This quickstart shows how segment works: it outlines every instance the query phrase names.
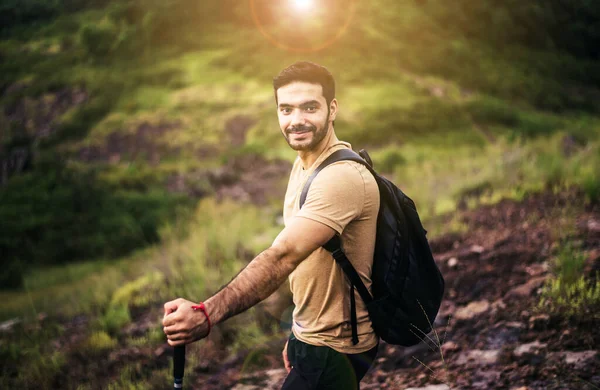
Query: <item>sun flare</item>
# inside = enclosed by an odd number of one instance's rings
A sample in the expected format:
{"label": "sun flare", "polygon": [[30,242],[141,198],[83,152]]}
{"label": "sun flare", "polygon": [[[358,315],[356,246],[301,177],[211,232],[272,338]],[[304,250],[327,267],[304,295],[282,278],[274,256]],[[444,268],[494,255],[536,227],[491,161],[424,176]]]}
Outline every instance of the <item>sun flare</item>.
{"label": "sun flare", "polygon": [[306,10],[310,9],[313,5],[313,1],[311,0],[292,0],[294,5],[296,9],[301,10]]}

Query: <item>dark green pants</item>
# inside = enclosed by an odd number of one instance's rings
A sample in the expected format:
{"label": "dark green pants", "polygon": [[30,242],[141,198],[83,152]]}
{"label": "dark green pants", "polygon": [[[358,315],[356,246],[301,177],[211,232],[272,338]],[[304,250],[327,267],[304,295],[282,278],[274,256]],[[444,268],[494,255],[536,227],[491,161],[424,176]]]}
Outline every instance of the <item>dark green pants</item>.
{"label": "dark green pants", "polygon": [[337,390],[350,390],[359,389],[359,383],[373,362],[377,353],[378,345],[368,351],[358,354],[344,354],[324,346],[313,346],[297,340],[292,334],[289,339],[287,348],[288,358],[293,368],[288,375],[281,390],[324,390],[328,389]]}

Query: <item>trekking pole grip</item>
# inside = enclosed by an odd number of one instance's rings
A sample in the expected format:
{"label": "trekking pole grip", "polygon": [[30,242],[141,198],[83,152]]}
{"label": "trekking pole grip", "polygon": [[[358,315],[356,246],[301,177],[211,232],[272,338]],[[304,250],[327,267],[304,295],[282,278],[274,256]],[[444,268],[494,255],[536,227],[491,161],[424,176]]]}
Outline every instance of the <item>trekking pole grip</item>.
{"label": "trekking pole grip", "polygon": [[185,345],[184,345],[174,347],[173,375],[174,379],[174,389],[183,389],[183,381],[185,362]]}

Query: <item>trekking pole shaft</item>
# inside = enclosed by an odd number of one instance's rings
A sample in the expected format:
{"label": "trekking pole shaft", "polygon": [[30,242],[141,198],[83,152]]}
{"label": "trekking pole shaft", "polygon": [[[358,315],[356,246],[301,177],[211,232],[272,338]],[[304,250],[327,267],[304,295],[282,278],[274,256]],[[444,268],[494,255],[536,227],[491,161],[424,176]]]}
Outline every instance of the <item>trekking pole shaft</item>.
{"label": "trekking pole shaft", "polygon": [[185,362],[185,345],[184,345],[174,347],[174,361],[173,369],[174,385],[174,389],[183,389],[183,381]]}

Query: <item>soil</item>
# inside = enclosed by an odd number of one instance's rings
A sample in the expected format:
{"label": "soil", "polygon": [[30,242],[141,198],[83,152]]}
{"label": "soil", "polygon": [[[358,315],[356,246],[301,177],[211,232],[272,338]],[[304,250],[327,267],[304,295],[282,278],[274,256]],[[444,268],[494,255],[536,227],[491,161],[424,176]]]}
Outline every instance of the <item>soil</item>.
{"label": "soil", "polygon": [[79,160],[86,162],[102,162],[117,163],[121,161],[133,161],[141,159],[153,166],[158,165],[163,158],[176,156],[180,152],[180,148],[171,146],[163,142],[156,141],[169,132],[176,131],[179,127],[177,123],[164,122],[156,124],[145,122],[137,126],[134,131],[130,132],[121,130],[117,130],[109,134],[103,144],[83,147],[79,151]]}
{"label": "soil", "polygon": [[[64,88],[35,98],[27,97],[16,99],[12,103],[0,108],[0,139],[5,142],[0,144],[0,188],[7,183],[10,177],[21,173],[31,168],[35,155],[35,150],[34,146],[38,141],[51,136],[60,128],[60,118],[70,110],[85,103],[89,97],[87,92],[81,88]],[[15,83],[6,88],[2,95],[7,96],[18,93],[28,86],[22,83]]]}
{"label": "soil", "polygon": [[248,154],[239,156],[231,159],[226,166],[210,173],[210,182],[216,190],[217,199],[229,198],[239,201],[251,202],[260,205],[265,204],[273,198],[281,199],[281,195],[278,190],[275,194],[273,188],[284,188],[285,182],[288,178],[291,167],[291,163],[285,160],[269,161],[262,157],[257,155]]}

